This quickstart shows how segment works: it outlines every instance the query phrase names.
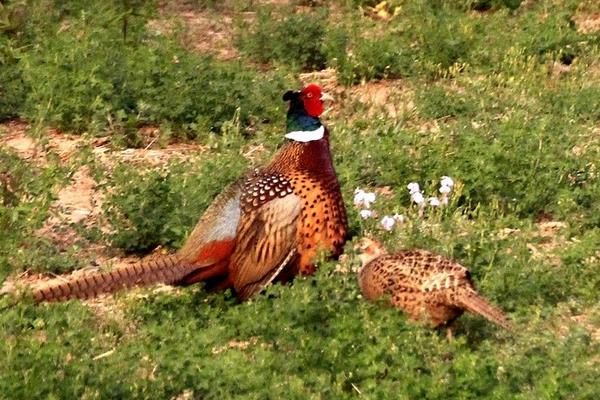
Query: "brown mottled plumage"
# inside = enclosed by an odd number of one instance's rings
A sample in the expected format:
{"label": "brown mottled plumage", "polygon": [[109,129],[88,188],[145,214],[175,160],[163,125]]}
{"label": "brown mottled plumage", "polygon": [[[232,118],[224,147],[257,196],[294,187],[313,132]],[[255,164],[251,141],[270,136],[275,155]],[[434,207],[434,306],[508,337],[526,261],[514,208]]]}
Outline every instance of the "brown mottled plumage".
{"label": "brown mottled plumage", "polygon": [[[286,280],[299,273],[309,274],[315,271],[313,261],[318,249],[327,250],[335,256],[341,254],[347,232],[346,213],[330,153],[328,131],[317,118],[323,110],[320,87],[310,85],[300,92],[287,92],[283,99],[291,101],[288,116],[288,132],[291,117],[299,121],[287,136],[294,139],[284,145],[268,166],[251,172],[224,190],[204,213],[183,247],[176,254],[143,261],[135,265],[118,268],[111,271],[70,277],[57,283],[46,284],[33,290],[35,301],[47,301],[93,297],[100,293],[113,292],[121,288],[156,283],[164,283],[185,285],[205,281],[213,288],[233,288],[240,299],[244,300],[254,295],[275,279]],[[302,130],[302,124],[316,124],[320,129]]]}
{"label": "brown mottled plumage", "polygon": [[428,321],[432,327],[448,326],[466,310],[482,316],[506,329],[510,329],[510,325],[502,311],[494,307],[475,290],[468,269],[461,265],[444,257],[425,250],[412,250],[389,254],[384,254],[384,250],[375,242],[366,239],[361,247],[363,252],[360,256],[363,265],[358,274],[359,285],[365,298],[374,300],[386,295],[390,296],[390,303],[408,314],[411,319]]}

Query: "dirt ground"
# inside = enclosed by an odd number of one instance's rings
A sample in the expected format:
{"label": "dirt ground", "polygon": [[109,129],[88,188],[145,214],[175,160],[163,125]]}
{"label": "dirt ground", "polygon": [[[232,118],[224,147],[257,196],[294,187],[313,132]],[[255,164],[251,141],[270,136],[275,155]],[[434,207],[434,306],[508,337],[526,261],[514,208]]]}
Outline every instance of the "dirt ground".
{"label": "dirt ground", "polygon": [[[12,152],[24,160],[38,166],[45,166],[48,162],[48,155],[53,152],[63,164],[67,164],[84,147],[89,146],[95,161],[109,168],[122,163],[159,167],[165,165],[173,158],[186,159],[205,151],[205,147],[198,144],[174,143],[162,148],[130,149],[113,149],[105,138],[91,138],[65,134],[54,129],[49,129],[42,140],[36,139],[29,134],[30,124],[20,120],[14,120],[0,124],[0,147]],[[50,239],[57,249],[65,250],[74,244],[84,244],[81,257],[94,260],[94,265],[84,269],[83,273],[96,270],[100,266],[112,265],[114,267],[138,262],[139,258],[116,253],[105,244],[91,243],[83,238],[72,225],[81,223],[86,228],[97,227],[106,233],[110,230],[103,217],[102,208],[103,194],[93,177],[89,165],[82,165],[72,173],[68,184],[57,189],[56,198],[50,206],[50,216],[42,227],[35,232],[37,236]],[[16,284],[35,285],[52,279],[52,277],[26,272],[4,282],[3,291],[10,291]]]}

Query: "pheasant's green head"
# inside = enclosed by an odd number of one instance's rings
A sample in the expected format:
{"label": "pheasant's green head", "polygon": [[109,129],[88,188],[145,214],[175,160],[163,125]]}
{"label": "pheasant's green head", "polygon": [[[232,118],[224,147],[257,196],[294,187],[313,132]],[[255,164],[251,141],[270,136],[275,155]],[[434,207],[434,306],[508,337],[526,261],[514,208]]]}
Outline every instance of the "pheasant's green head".
{"label": "pheasant's green head", "polygon": [[328,96],[322,92],[320,87],[315,84],[310,84],[300,91],[289,91],[284,94],[283,101],[290,101],[290,105],[287,117],[287,132],[285,137],[296,141],[307,142],[320,139],[324,136],[325,130],[319,119],[324,110],[323,102]]}

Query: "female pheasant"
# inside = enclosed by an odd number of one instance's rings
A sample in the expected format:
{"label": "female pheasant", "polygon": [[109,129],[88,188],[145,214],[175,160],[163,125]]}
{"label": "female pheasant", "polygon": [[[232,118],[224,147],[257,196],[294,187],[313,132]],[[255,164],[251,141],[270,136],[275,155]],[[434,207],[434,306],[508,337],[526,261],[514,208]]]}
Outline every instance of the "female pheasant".
{"label": "female pheasant", "polygon": [[480,315],[510,331],[510,326],[503,312],[489,304],[474,288],[468,269],[457,263],[443,257],[424,250],[403,251],[393,254],[386,254],[380,244],[369,239],[363,239],[361,246],[362,253],[359,257],[363,265],[358,274],[359,285],[365,298],[375,300],[384,295],[390,295],[390,303],[405,312],[414,320],[427,320],[433,328],[448,326],[466,310]]}
{"label": "female pheasant", "polygon": [[182,248],[175,254],[142,261],[137,264],[108,271],[69,278],[60,282],[47,284],[32,290],[36,301],[46,301],[93,297],[100,293],[113,292],[121,288],[161,283],[186,285],[204,281],[217,288],[233,288],[241,301],[250,298],[275,279],[286,279],[299,273],[310,274],[315,270],[313,259],[319,250],[327,250],[335,256],[341,254],[347,232],[346,213],[330,152],[328,131],[319,118],[323,111],[323,95],[318,85],[312,84],[299,91],[288,91],[282,98],[290,103],[287,119],[286,138],[291,139],[279,151],[269,165],[251,172],[225,189],[206,210]]}

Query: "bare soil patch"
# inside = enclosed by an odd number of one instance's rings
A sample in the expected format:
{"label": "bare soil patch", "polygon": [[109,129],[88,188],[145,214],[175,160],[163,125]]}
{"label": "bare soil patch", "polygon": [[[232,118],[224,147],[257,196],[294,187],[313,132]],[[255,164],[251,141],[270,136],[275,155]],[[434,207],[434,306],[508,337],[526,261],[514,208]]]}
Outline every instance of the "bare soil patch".
{"label": "bare soil patch", "polygon": [[27,160],[32,160],[37,159],[40,155],[35,141],[30,137],[25,134],[29,128],[29,124],[20,120],[13,120],[0,124],[0,146],[10,149],[20,157]]}
{"label": "bare soil patch", "polygon": [[382,113],[393,120],[412,112],[415,108],[413,100],[414,95],[401,80],[389,80],[384,81],[368,82],[354,86],[350,90],[353,98],[369,107],[368,116],[375,116]]}
{"label": "bare soil patch", "polygon": [[572,306],[567,303],[561,303],[557,305],[557,309],[559,310],[558,317],[555,321],[557,324],[557,332],[561,337],[566,337],[571,329],[576,326],[582,328],[587,331],[593,341],[597,342],[600,341],[600,316],[595,308],[583,308],[579,310],[571,310]]}
{"label": "bare soil patch", "polygon": [[597,322],[595,324],[592,320],[593,311],[589,310],[585,310],[585,311],[578,315],[572,316],[571,320],[580,325],[590,333],[592,340],[596,341],[596,342],[600,341],[600,327]]}
{"label": "bare soil patch", "polygon": [[586,14],[575,16],[574,21],[577,26],[578,31],[585,34],[593,34],[600,31],[600,12],[596,12],[598,13],[584,15]]}
{"label": "bare soil patch", "polygon": [[[66,163],[86,146],[90,147],[94,160],[110,170],[121,163],[139,165],[144,168],[158,168],[164,166],[173,159],[190,159],[205,151],[207,147],[193,143],[175,143],[162,148],[131,149],[115,150],[105,138],[89,138],[65,134],[50,128],[42,141],[27,135],[30,125],[23,121],[16,120],[0,124],[0,145],[26,161],[39,166],[47,165],[49,152],[56,153],[61,163]],[[103,194],[93,176],[89,165],[82,165],[71,174],[69,184],[59,188],[55,199],[50,207],[50,216],[42,227],[36,231],[36,235],[50,240],[57,249],[66,251],[70,246],[77,245],[82,248],[80,252],[81,257],[92,260],[91,266],[73,274],[85,273],[96,270],[100,266],[112,265],[116,267],[137,262],[140,258],[133,256],[115,255],[115,251],[103,243],[91,243],[79,235],[76,225],[80,224],[85,228],[97,227],[106,232],[111,231],[103,219],[102,205]],[[16,286],[35,286],[53,279],[65,278],[27,272],[9,278],[0,289],[0,292],[13,291]],[[105,305],[103,299],[88,301],[100,312],[111,305]]]}
{"label": "bare soil patch", "polygon": [[528,243],[527,247],[531,253],[533,259],[539,260],[543,260],[553,266],[559,266],[561,262],[560,258],[554,251],[562,247],[567,243],[567,239],[561,231],[567,227],[566,223],[559,221],[543,221],[538,223],[537,224],[537,232],[535,232],[534,237],[536,239],[536,243]]}
{"label": "bare soil patch", "polygon": [[51,151],[58,155],[59,159],[63,162],[67,161],[81,149],[87,143],[81,136],[69,135],[63,133],[55,129],[47,129],[44,136],[44,141],[38,140],[27,134],[31,127],[27,122],[20,120],[14,120],[0,124],[0,146],[7,148],[24,160],[31,162],[39,166],[47,164],[47,153]]}
{"label": "bare soil patch", "polygon": [[233,43],[234,33],[234,13],[220,9],[218,13],[209,9],[202,9],[185,1],[178,1],[174,2],[163,2],[160,8],[160,18],[149,22],[149,28],[157,34],[172,35],[178,27],[182,28],[181,37],[183,44],[188,48],[203,54],[211,54],[223,60],[228,60],[238,58],[239,54]]}
{"label": "bare soil patch", "polygon": [[[26,161],[42,166],[47,163],[47,153],[54,152],[62,163],[66,163],[88,144],[91,148],[94,159],[105,167],[111,169],[122,163],[152,167],[162,167],[175,158],[186,160],[206,150],[205,146],[193,143],[175,143],[164,148],[154,149],[149,148],[116,150],[112,147],[106,138],[87,138],[80,136],[64,134],[55,129],[48,129],[43,141],[35,139],[27,135],[30,125],[20,119],[0,124],[0,131],[4,133],[0,138],[0,145],[7,148]],[[38,236],[52,239],[58,248],[64,249],[83,240],[73,229],[72,224],[82,223],[84,227],[98,226],[107,233],[109,228],[102,224],[102,210],[103,194],[98,189],[98,184],[92,176],[89,166],[85,165],[75,171],[70,178],[70,183],[59,189],[56,199],[50,207],[51,216],[43,227],[36,232]],[[96,252],[99,246],[92,246]]]}

